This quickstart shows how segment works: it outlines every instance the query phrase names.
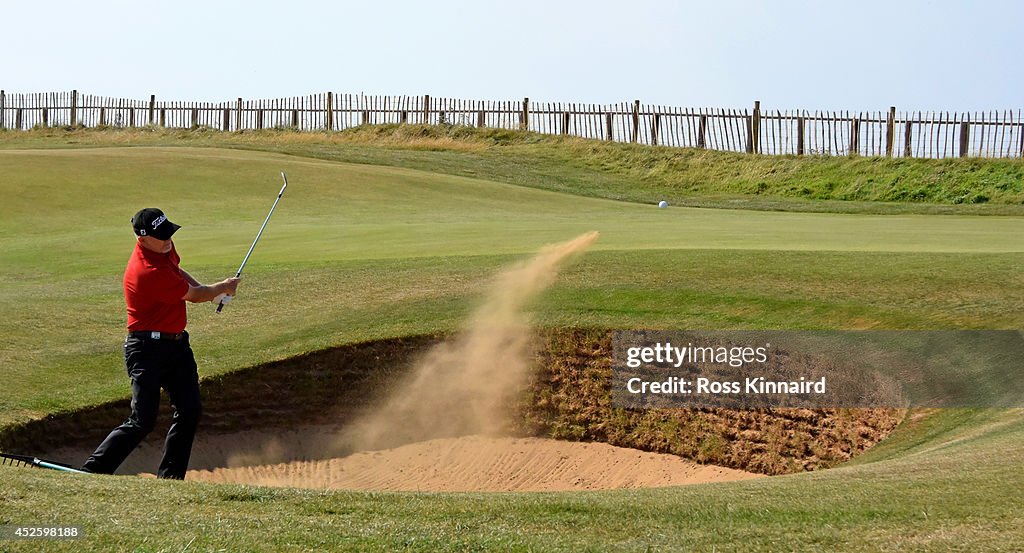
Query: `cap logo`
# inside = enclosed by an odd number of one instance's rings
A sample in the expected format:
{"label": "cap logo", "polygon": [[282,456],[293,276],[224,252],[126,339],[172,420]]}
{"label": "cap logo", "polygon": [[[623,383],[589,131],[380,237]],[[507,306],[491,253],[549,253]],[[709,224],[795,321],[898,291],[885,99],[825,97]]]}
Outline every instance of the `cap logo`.
{"label": "cap logo", "polygon": [[152,228],[155,229],[161,224],[167,220],[167,218],[164,214],[155,219],[152,224]]}

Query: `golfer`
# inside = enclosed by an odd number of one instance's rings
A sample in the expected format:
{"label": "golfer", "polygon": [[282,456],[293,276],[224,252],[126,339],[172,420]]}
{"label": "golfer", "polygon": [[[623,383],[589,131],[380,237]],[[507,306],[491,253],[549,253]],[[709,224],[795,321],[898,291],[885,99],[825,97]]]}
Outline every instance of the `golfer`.
{"label": "golfer", "polygon": [[174,410],[173,420],[166,437],[163,455],[157,474],[160,478],[183,479],[187,471],[193,442],[201,411],[197,368],[186,327],[186,301],[196,303],[218,300],[224,295],[233,296],[239,283],[239,278],[230,278],[213,285],[202,285],[178,265],[180,260],[171,237],[180,227],[168,220],[161,210],[153,208],[139,210],[132,219],[137,242],[124,274],[124,290],[127,307],[128,335],[124,344],[125,363],[132,390],[131,414],[127,421],[112,431],[83,465],[83,471],[112,474],[153,428],[157,417],[161,388],[167,391]]}

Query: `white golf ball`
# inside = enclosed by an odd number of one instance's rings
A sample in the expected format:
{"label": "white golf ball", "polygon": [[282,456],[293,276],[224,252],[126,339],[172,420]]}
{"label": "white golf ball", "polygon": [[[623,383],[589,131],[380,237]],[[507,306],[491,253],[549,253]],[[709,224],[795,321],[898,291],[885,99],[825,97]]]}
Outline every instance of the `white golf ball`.
{"label": "white golf ball", "polygon": [[658,207],[661,208],[665,208],[668,206],[668,202],[664,200],[663,200],[658,203]]}

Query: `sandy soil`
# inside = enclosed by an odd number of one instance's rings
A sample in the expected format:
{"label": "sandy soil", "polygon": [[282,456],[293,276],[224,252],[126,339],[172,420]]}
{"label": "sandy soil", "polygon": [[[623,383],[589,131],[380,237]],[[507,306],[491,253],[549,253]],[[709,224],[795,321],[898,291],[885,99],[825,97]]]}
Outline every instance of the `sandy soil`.
{"label": "sandy soil", "polygon": [[644,452],[597,443],[582,443],[533,438],[498,438],[470,436],[425,441],[385,450],[360,452],[341,458],[240,467],[190,471],[186,479],[198,481],[295,487],[364,490],[423,491],[546,491],[655,487],[758,478],[762,475],[726,468],[698,464],[676,456]]}

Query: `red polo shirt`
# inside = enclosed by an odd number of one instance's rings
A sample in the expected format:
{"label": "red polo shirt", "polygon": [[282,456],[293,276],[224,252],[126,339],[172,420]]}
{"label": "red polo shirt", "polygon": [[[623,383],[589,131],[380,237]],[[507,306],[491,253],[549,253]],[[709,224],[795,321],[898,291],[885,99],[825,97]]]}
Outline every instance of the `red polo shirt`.
{"label": "red polo shirt", "polygon": [[171,251],[165,254],[150,251],[137,242],[135,249],[128,262],[124,276],[124,289],[128,318],[128,331],[157,331],[169,333],[180,333],[186,328],[186,307],[183,299],[189,288],[189,284],[181,273],[179,266],[180,259],[173,245]]}

